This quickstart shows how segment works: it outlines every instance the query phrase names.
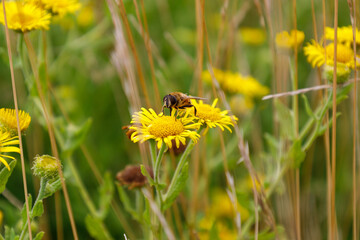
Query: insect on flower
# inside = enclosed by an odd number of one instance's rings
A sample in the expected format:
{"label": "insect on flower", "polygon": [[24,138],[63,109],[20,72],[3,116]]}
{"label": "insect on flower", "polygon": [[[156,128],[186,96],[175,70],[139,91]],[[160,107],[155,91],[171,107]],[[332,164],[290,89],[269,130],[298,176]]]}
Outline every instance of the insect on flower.
{"label": "insect on flower", "polygon": [[196,111],[197,113],[196,107],[191,103],[191,99],[207,100],[206,99],[206,98],[197,97],[193,96],[189,96],[183,93],[179,92],[173,92],[169,94],[165,96],[164,95],[163,102],[162,112],[164,112],[164,108],[169,108],[170,110],[170,116],[173,108],[177,109],[184,109],[190,107],[194,107],[194,114],[196,117]]}

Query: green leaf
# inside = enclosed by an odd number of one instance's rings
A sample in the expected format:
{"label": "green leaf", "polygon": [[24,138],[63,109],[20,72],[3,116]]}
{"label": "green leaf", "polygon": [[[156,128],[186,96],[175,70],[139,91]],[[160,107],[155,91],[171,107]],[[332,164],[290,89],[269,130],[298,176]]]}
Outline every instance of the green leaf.
{"label": "green leaf", "polygon": [[14,240],[17,238],[15,237],[19,238],[15,235],[15,232],[13,228],[9,228],[8,226],[5,226],[5,240]]}
{"label": "green leaf", "polygon": [[294,120],[293,115],[291,110],[284,105],[281,101],[276,99],[275,102],[276,113],[277,119],[281,127],[280,130],[281,136],[283,136],[287,138],[288,139],[294,139]]}
{"label": "green leaf", "polygon": [[296,168],[300,167],[301,164],[305,158],[306,154],[305,153],[302,149],[301,142],[300,140],[295,140],[297,141],[294,141],[291,147],[288,152],[288,157],[286,158],[292,161],[292,165],[295,169]]}
{"label": "green leaf", "polygon": [[6,184],[14,169],[16,165],[16,160],[12,160],[9,165],[10,168],[10,172],[7,167],[4,166],[1,170],[0,173],[0,193],[1,193],[5,190]]}
{"label": "green leaf", "polygon": [[[21,211],[22,219],[23,227],[24,225],[27,221],[27,213],[26,208],[26,204],[25,202]],[[29,210],[29,214],[30,214],[32,207],[32,197],[30,193],[28,196]]]}
{"label": "green leaf", "polygon": [[31,219],[36,218],[34,217],[38,217],[42,215],[44,211],[43,205],[43,201],[42,200],[38,200],[40,201],[37,201],[32,210]]}
{"label": "green leaf", "polygon": [[109,235],[105,229],[102,222],[98,219],[90,215],[87,215],[85,219],[85,221],[86,227],[90,235],[94,238],[98,240],[103,240],[112,239],[111,235],[110,237]]}
{"label": "green leaf", "polygon": [[306,95],[303,94],[302,97],[304,101],[305,109],[307,113],[309,116],[310,117],[316,119],[316,117],[314,113],[311,108],[310,104],[306,96]]}
{"label": "green leaf", "polygon": [[33,240],[41,240],[43,237],[45,232],[42,231],[38,233]]}
{"label": "green leaf", "polygon": [[145,176],[146,176],[148,181],[150,185],[150,186],[154,186],[155,184],[155,183],[153,179],[150,175],[146,169],[146,167],[142,164],[140,165],[141,169],[141,173]]}
{"label": "green leaf", "polygon": [[58,178],[55,178],[48,181],[45,188],[45,193],[43,197],[43,199],[44,199],[53,195],[56,191],[60,190],[62,186],[61,184],[61,180],[58,176]]}
{"label": "green leaf", "polygon": [[92,123],[92,119],[88,119],[86,122],[81,125],[67,124],[64,130],[65,134],[64,138],[65,140],[63,147],[63,153],[64,158],[66,158],[71,155],[73,151],[79,147],[83,142],[89,130]]}
{"label": "green leaf", "polygon": [[174,183],[171,188],[170,190],[169,188],[165,196],[163,208],[162,210],[165,210],[170,207],[182,190],[185,187],[187,178],[188,178],[188,170],[189,166],[188,162],[186,162],[183,167],[176,179],[174,179]]}
{"label": "green leaf", "polygon": [[110,206],[114,191],[114,187],[112,181],[111,176],[109,172],[107,172],[104,177],[104,181],[99,190],[100,198],[99,205],[100,205],[98,214],[100,219],[104,219],[106,217],[109,207]]}
{"label": "green leaf", "polygon": [[124,206],[125,210],[132,215],[133,218],[139,221],[141,220],[141,219],[136,210],[132,207],[129,199],[124,189],[121,185],[117,183],[117,187],[119,195],[119,197],[121,201]]}

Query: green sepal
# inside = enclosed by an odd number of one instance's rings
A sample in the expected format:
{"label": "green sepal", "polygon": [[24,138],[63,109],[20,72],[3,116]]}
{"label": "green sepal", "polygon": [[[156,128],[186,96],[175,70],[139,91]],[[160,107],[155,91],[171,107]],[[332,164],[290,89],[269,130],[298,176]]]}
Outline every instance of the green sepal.
{"label": "green sepal", "polygon": [[0,193],[1,193],[5,190],[6,184],[14,169],[16,165],[17,160],[12,160],[9,165],[10,168],[10,172],[6,166],[3,167],[0,172]]}
{"label": "green sepal", "polygon": [[61,189],[62,185],[61,184],[61,180],[59,176],[58,178],[52,179],[48,181],[45,188],[45,192],[43,198],[44,199],[51,196],[56,192]]}
{"label": "green sepal", "polygon": [[165,210],[170,207],[182,190],[185,187],[187,178],[188,178],[188,172],[189,164],[186,162],[180,172],[176,179],[174,179],[174,183],[170,189],[169,188],[165,196],[163,205],[162,210]]}

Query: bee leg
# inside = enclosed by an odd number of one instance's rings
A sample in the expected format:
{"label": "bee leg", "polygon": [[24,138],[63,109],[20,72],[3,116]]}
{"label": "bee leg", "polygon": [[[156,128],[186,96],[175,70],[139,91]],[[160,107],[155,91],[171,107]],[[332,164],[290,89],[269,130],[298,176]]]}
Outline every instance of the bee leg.
{"label": "bee leg", "polygon": [[197,112],[197,110],[195,106],[193,106],[194,108],[194,116],[196,116]]}
{"label": "bee leg", "polygon": [[165,114],[164,111],[164,106],[162,106],[162,110],[161,110],[163,114]]}

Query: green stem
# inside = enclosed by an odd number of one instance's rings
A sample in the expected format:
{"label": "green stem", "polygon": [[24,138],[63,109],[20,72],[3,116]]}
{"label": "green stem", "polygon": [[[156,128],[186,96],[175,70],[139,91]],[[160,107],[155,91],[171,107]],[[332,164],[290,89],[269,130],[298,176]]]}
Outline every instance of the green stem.
{"label": "green stem", "polygon": [[164,143],[162,143],[162,145],[157,156],[156,161],[155,159],[154,172],[154,180],[157,185],[159,182],[159,174],[161,163],[161,161],[165,152],[166,148],[166,144]]}
{"label": "green stem", "polygon": [[[177,177],[180,173],[183,167],[187,160],[187,157],[195,145],[195,143],[191,140],[190,140],[186,149],[182,155],[176,168],[175,172],[173,176],[170,184],[167,190],[172,189],[172,187],[175,183],[175,179],[177,179]],[[164,197],[166,200],[167,196],[168,192],[167,192]]]}
{"label": "green stem", "polygon": [[[46,185],[48,181],[48,179],[42,177],[40,181],[40,186],[39,190],[38,195],[33,205],[33,207],[40,201],[44,198],[45,191],[46,189]],[[28,222],[27,220],[23,227],[21,233],[19,240],[23,240],[27,231]],[[32,209],[30,215],[31,220],[32,220],[33,210],[33,208]]]}

